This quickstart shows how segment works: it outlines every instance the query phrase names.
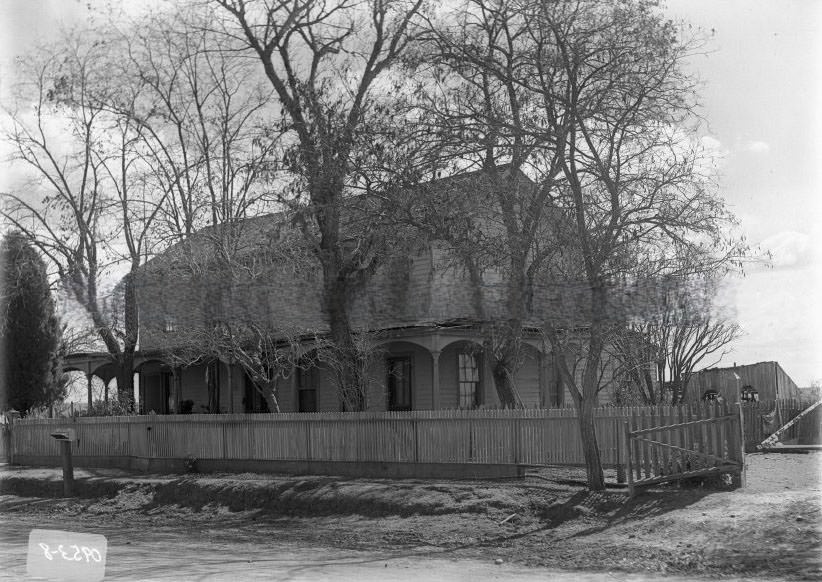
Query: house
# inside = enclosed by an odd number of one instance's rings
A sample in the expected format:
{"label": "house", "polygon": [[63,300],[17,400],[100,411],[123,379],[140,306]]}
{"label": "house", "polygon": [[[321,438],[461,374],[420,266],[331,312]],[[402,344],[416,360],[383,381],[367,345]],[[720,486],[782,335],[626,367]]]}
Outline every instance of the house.
{"label": "house", "polygon": [[721,395],[728,402],[735,403],[741,401],[761,401],[779,399],[799,398],[800,393],[796,384],[775,360],[746,365],[705,369],[694,373],[691,377],[688,388],[688,400],[711,399]]}
{"label": "house", "polygon": [[[322,309],[320,269],[310,262],[291,260],[284,255],[299,249],[300,234],[278,214],[248,218],[225,232],[222,226],[206,228],[146,263],[137,284],[140,315],[140,349],[135,361],[139,379],[139,400],[141,412],[174,413],[215,411],[226,412],[264,412],[270,408],[240,366],[217,358],[181,363],[168,355],[191,338],[192,330],[205,330],[234,321],[254,322],[301,337],[306,356],[311,355],[312,339],[329,331]],[[370,332],[377,356],[368,370],[370,381],[366,398],[367,410],[425,410],[495,406],[499,403],[483,347],[482,322],[475,304],[480,293],[485,318],[505,313],[500,272],[490,267],[483,272],[483,285],[478,289],[445,242],[419,237],[387,254],[350,307],[353,328]],[[521,362],[515,380],[519,397],[526,407],[562,405],[571,398],[565,393],[536,319],[526,327]],[[278,406],[284,412],[341,411],[341,402],[328,365],[321,364],[298,366],[278,383]],[[213,259],[225,244],[232,244],[231,268],[214,269]],[[488,180],[479,172],[461,176],[461,188],[480,193],[484,189],[470,187],[470,181]],[[438,189],[454,186],[452,178],[436,182]],[[534,305],[550,300],[543,292],[532,299]],[[74,365],[92,375],[96,364]],[[490,207],[477,196],[477,208]]]}

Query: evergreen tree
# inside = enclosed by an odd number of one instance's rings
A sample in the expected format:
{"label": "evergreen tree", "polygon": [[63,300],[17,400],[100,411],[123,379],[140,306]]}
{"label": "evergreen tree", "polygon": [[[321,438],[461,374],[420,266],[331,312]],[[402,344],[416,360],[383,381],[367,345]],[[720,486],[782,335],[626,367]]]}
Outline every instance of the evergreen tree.
{"label": "evergreen tree", "polygon": [[0,247],[0,357],[0,410],[16,409],[24,414],[31,408],[50,404],[65,397],[65,385],[61,380],[61,329],[47,279],[45,263],[35,249],[21,233],[13,232],[6,235]]}

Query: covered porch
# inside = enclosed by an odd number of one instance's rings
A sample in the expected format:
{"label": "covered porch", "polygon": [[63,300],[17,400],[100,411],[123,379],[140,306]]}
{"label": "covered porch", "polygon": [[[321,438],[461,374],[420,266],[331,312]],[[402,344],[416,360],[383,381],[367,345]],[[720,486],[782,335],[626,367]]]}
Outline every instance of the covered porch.
{"label": "covered porch", "polygon": [[[380,331],[374,346],[373,359],[368,371],[366,411],[394,411],[495,408],[499,403],[490,368],[477,329],[469,326],[436,326],[400,328]],[[216,359],[207,360],[186,366],[172,365],[158,353],[138,352],[135,356],[135,402],[139,413],[172,414],[205,413],[250,413],[271,412],[269,405],[240,366]],[[297,365],[277,386],[277,399],[281,412],[334,412],[343,410],[331,367],[317,362],[305,366]],[[550,351],[539,336],[524,337],[522,359],[515,378],[516,393],[525,408],[562,406],[566,398]],[[89,407],[93,399],[91,384],[95,375],[107,386],[117,373],[114,365],[107,353],[85,353],[68,356],[63,371],[80,371],[86,375]],[[312,347],[307,343],[305,354],[310,354]]]}

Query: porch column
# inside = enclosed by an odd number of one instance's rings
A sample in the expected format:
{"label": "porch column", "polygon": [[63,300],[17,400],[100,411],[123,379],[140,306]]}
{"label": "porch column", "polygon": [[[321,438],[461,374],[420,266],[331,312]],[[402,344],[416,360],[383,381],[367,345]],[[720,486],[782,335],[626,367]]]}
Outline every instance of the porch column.
{"label": "porch column", "polygon": [[93,374],[87,372],[86,376],[87,380],[87,394],[88,410],[91,411],[93,404],[92,382],[93,378]]}
{"label": "porch column", "polygon": [[432,359],[432,380],[431,384],[432,388],[432,407],[435,411],[440,408],[440,393],[439,370],[439,362],[440,350],[430,351]]}

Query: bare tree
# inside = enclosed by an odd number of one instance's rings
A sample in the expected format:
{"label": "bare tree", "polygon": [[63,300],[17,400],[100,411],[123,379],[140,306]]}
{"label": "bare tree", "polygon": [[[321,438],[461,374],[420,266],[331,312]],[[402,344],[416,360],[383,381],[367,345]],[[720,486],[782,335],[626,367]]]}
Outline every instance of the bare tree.
{"label": "bare tree", "polygon": [[[133,394],[133,359],[138,337],[138,313],[133,278],[150,250],[150,231],[162,198],[144,187],[144,169],[139,152],[140,130],[130,120],[110,114],[106,104],[119,89],[110,82],[109,47],[93,35],[76,33],[24,60],[15,110],[8,112],[11,128],[6,137],[15,149],[15,161],[28,169],[32,180],[18,192],[4,195],[3,216],[38,246],[72,296],[84,308],[117,367],[118,394],[127,404]],[[122,324],[117,326],[104,306],[103,278],[107,269],[126,263]],[[135,100],[137,94],[125,90],[119,98]]]}
{"label": "bare tree", "polygon": [[183,240],[207,224],[215,244],[215,255],[229,267],[243,244],[242,227],[244,218],[275,210],[266,173],[277,139],[277,132],[272,130],[276,102],[256,67],[223,37],[208,30],[202,11],[183,7],[174,11],[146,15],[118,35],[127,57],[120,65],[120,77],[143,88],[141,101],[113,103],[113,107],[142,128],[146,157],[154,171],[152,177],[157,189],[169,192],[167,203],[163,205],[158,226],[169,243]]}
{"label": "bare tree", "polygon": [[371,149],[370,119],[387,115],[380,104],[392,84],[389,73],[410,42],[412,21],[423,1],[389,0],[318,2],[306,0],[290,1],[214,0],[220,30],[228,39],[241,40],[259,61],[283,108],[284,152],[281,168],[291,179],[290,194],[305,236],[310,242],[323,273],[323,304],[329,320],[331,337],[344,363],[338,371],[338,385],[347,387],[342,393],[345,409],[362,409],[365,394],[349,312],[352,290],[376,268],[379,240],[345,222],[347,192],[356,182],[363,182],[361,160]]}
{"label": "bare tree", "polygon": [[[506,408],[521,405],[515,383],[516,370],[521,362],[523,324],[531,314],[535,279],[557,248],[549,243],[551,215],[550,201],[555,185],[547,178],[537,187],[531,180],[540,170],[546,178],[558,175],[561,137],[532,131],[533,120],[539,110],[526,80],[536,75],[526,14],[519,3],[493,0],[467,0],[427,20],[423,48],[417,57],[418,85],[416,103],[422,140],[428,139],[430,163],[456,171],[481,170],[484,175],[468,180],[453,180],[442,186],[434,182],[428,196],[417,197],[417,205],[430,205],[421,228],[448,242],[468,273],[473,289],[474,310],[484,329],[483,333],[499,400]],[[501,277],[505,285],[501,297],[488,293],[488,278]]]}
{"label": "bare tree", "polygon": [[732,218],[713,190],[706,158],[694,131],[695,83],[685,72],[683,61],[699,46],[678,38],[674,24],[665,20],[651,1],[634,3],[581,1],[573,3],[533,3],[528,21],[537,50],[534,54],[539,73],[530,84],[542,97],[544,120],[553,135],[564,135],[561,169],[566,184],[555,203],[566,210],[571,227],[565,244],[575,250],[569,275],[578,281],[584,318],[576,323],[584,330],[586,359],[581,375],[574,376],[559,336],[566,323],[558,313],[545,318],[545,326],[561,375],[577,407],[590,489],[602,489],[604,485],[593,418],[600,382],[601,361],[610,333],[627,321],[618,296],[636,275],[657,276],[679,270],[678,256],[691,256],[693,268],[704,273],[730,267],[742,249],[725,235]]}
{"label": "bare tree", "polygon": [[[727,352],[728,346],[741,335],[742,329],[717,301],[720,285],[717,275],[698,275],[678,274],[630,286],[635,305],[625,308],[633,313],[624,327],[615,330],[606,350],[618,363],[618,372],[627,382],[625,387],[629,393],[634,389],[643,403],[682,402],[687,397],[687,387],[695,368],[715,365]],[[683,271],[691,270],[690,266],[685,265]]]}
{"label": "bare tree", "polygon": [[[279,398],[280,384],[298,370],[319,365],[320,355],[326,348],[327,341],[315,334],[276,330],[253,323],[235,322],[222,322],[209,328],[190,328],[177,335],[177,343],[164,350],[163,359],[173,366],[188,366],[217,360],[227,363],[230,375],[233,366],[238,366],[251,380],[255,390],[264,398],[270,411],[280,413]],[[216,413],[218,404],[214,395],[209,394],[209,412]],[[229,384],[233,386],[233,378],[229,378]]]}

